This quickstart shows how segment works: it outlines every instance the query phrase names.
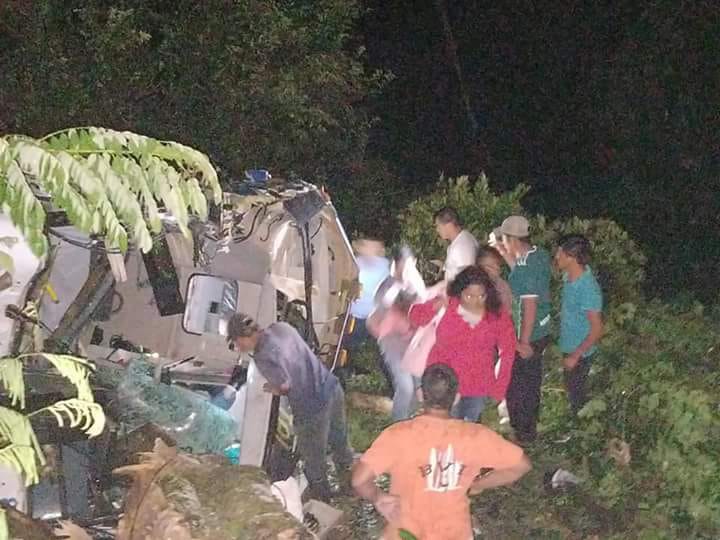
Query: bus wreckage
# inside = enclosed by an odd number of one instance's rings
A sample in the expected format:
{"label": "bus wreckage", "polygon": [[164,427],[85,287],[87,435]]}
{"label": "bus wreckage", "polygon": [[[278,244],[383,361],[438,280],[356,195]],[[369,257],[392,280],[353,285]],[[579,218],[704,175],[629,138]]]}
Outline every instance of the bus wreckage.
{"label": "bus wreckage", "polygon": [[[0,213],[0,236],[15,264],[11,281],[0,278],[0,356],[11,356],[27,349],[28,340],[35,340],[35,350],[76,354],[92,360],[97,368],[92,380],[97,401],[102,404],[109,421],[103,435],[91,441],[65,436],[51,426],[35,428],[42,445],[59,457],[55,478],[25,489],[15,470],[0,466],[5,486],[0,498],[36,519],[67,517],[86,524],[99,519],[97,514],[119,512],[119,503],[113,503],[108,471],[139,451],[150,451],[158,439],[189,454],[226,454],[234,463],[264,468],[272,482],[287,480],[295,470],[291,411],[286,400],[263,392],[264,379],[250,360],[229,349],[225,336],[225,323],[234,312],[248,313],[262,326],[281,320],[293,324],[330,369],[343,365],[346,355],[341,343],[348,321],[349,305],[356,296],[358,271],[350,245],[334,208],[323,191],[303,181],[276,181],[263,171],[255,171],[223,195],[221,204],[211,209],[209,220],[191,222],[191,239],[175,228],[171,215],[163,217],[163,229],[149,253],[131,250],[124,256],[104,251],[98,244],[68,224],[61,212],[47,215],[51,249],[46,261],[35,257],[8,216]],[[59,383],[38,365],[27,370],[26,381],[37,399],[62,393]]]}

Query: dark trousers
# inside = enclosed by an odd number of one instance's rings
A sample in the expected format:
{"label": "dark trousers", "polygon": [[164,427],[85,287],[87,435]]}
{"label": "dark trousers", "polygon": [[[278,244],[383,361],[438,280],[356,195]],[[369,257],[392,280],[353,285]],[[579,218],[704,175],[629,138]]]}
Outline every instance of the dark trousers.
{"label": "dark trousers", "polygon": [[513,366],[510,384],[507,391],[506,400],[511,425],[518,440],[529,442],[533,441],[537,435],[537,424],[539,416],[541,396],[541,388],[543,373],[543,354],[549,342],[549,336],[531,343],[533,354],[530,358],[524,359],[517,355]]}
{"label": "dark trousers", "polygon": [[342,387],[338,384],[327,404],[324,408],[311,418],[294,420],[294,428],[297,438],[297,450],[304,462],[304,472],[309,484],[311,495],[315,498],[325,501],[330,497],[330,487],[327,474],[327,448],[329,444],[336,467],[339,473],[349,470],[353,462],[353,449],[349,446],[344,394]]}
{"label": "dark trousers", "polygon": [[587,401],[586,382],[592,363],[592,355],[581,359],[572,370],[564,369],[564,382],[573,415],[576,415],[580,409],[584,406]]}

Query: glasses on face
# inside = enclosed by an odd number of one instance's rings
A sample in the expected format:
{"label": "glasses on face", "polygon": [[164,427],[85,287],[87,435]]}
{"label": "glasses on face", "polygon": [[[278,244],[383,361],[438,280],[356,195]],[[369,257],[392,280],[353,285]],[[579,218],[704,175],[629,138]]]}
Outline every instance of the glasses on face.
{"label": "glasses on face", "polygon": [[486,293],[480,294],[475,294],[463,293],[462,297],[463,297],[464,300],[469,301],[477,300],[481,301],[485,299],[486,297]]}

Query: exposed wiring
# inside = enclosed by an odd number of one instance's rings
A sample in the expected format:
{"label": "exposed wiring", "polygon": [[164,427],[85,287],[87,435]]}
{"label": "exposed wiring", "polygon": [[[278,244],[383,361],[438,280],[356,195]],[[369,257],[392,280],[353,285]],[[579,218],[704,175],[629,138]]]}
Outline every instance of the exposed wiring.
{"label": "exposed wiring", "polygon": [[50,334],[53,331],[41,320],[37,316],[20,309],[18,306],[11,304],[7,304],[5,311],[5,316],[10,319],[20,321],[39,326]]}
{"label": "exposed wiring", "polygon": [[238,243],[243,242],[252,236],[256,226],[258,218],[262,212],[263,218],[267,212],[267,205],[262,205],[257,211],[254,216],[252,221],[251,226],[247,234],[243,235],[233,238],[234,243]]}
{"label": "exposed wiring", "polygon": [[95,249],[112,254],[121,254],[120,250],[114,249],[109,249],[102,246],[100,241],[92,239],[86,242],[78,239],[73,238],[58,232],[51,228],[48,228],[48,233],[71,245],[89,250]]}
{"label": "exposed wiring", "polygon": [[264,237],[260,237],[260,241],[264,242],[268,240],[270,236],[270,232],[273,225],[280,222],[284,217],[285,213],[280,213],[282,214],[279,214],[271,220],[268,224],[266,234]]}
{"label": "exposed wiring", "polygon": [[[49,234],[71,245],[89,250],[95,249],[110,254],[122,254],[122,252],[118,249],[104,247],[101,240],[91,239],[89,241],[85,241],[75,238],[69,236],[59,232],[52,228],[48,228],[48,234]],[[152,236],[153,243],[165,237],[166,236],[165,231]]]}
{"label": "exposed wiring", "polygon": [[323,224],[323,219],[324,218],[320,217],[317,229],[310,237],[311,240],[315,238],[317,236],[321,229]]}

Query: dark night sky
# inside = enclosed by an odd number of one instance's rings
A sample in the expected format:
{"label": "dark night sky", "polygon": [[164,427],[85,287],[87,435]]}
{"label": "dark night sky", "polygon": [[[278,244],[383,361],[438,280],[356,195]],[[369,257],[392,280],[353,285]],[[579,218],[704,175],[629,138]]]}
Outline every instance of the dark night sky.
{"label": "dark night sky", "polygon": [[[371,137],[371,152],[391,162],[404,181],[421,186],[434,181],[441,170],[448,174],[476,174],[484,170],[499,190],[523,181],[534,188],[527,202],[530,209],[557,216],[613,217],[639,238],[651,259],[651,266],[665,265],[661,270],[651,268],[651,278],[662,292],[685,286],[705,292],[716,283],[717,271],[707,272],[708,259],[719,264],[720,153],[720,2],[659,3],[546,1],[504,2],[435,0],[428,2],[367,0],[363,28],[371,66],[392,71],[396,77],[373,107],[380,120]],[[461,87],[449,53],[455,45],[471,114],[464,108]],[[453,40],[443,31],[441,8],[446,8]],[[472,115],[480,129],[474,135]]]}

